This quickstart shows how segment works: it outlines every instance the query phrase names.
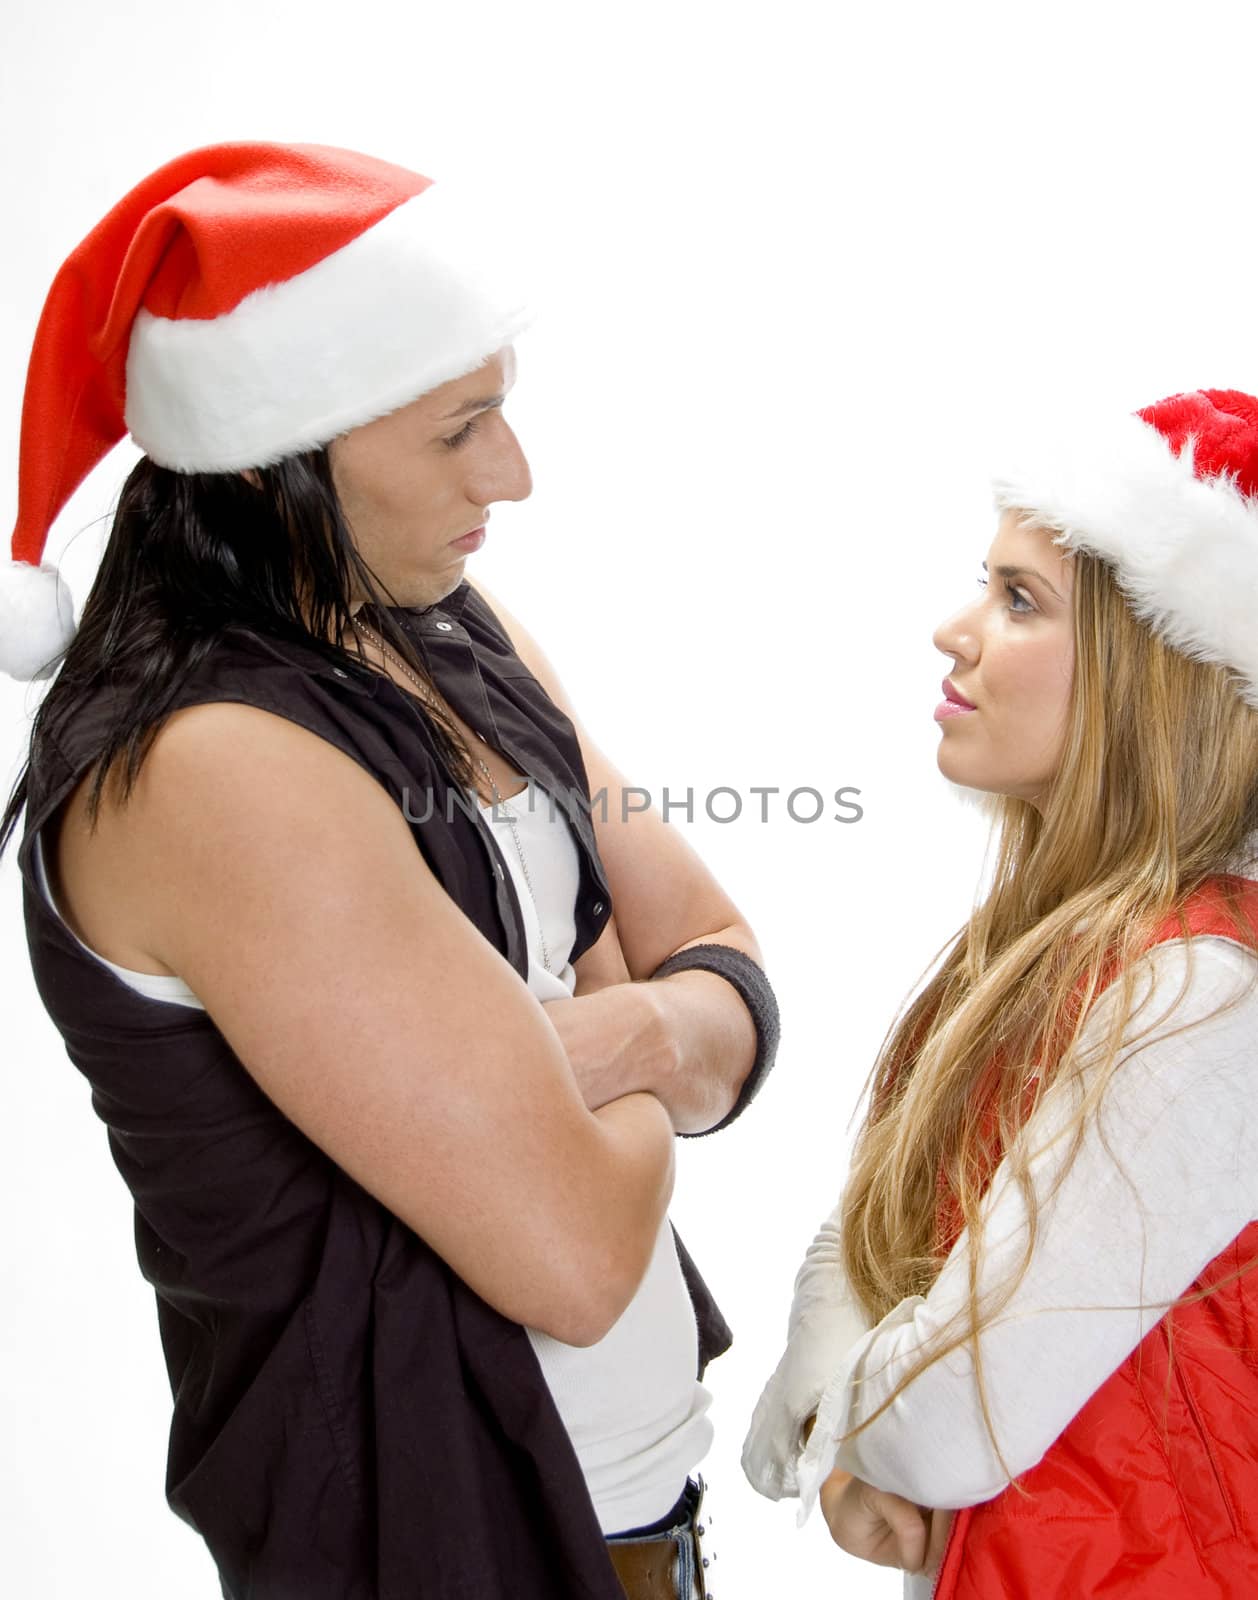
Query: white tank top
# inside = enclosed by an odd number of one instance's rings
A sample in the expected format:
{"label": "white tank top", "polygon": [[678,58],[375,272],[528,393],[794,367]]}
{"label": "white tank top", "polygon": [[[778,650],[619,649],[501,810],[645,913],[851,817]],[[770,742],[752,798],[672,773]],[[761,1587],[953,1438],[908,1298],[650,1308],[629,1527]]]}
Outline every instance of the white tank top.
{"label": "white tank top", "polygon": [[[569,1346],[535,1329],[526,1329],[558,1411],[571,1438],[604,1535],[655,1522],[678,1501],[689,1473],[706,1456],[712,1440],[709,1391],[697,1381],[698,1341],[693,1309],[667,1217],[661,1226],[647,1271],[630,1305],[603,1339],[588,1347]],[[531,782],[503,805],[481,804],[480,813],[494,833],[516,888],[527,936],[529,989],[541,1001],[571,997],[577,979],[569,958],[575,938],[574,910],[579,884],[579,857],[564,808],[541,786]],[[84,949],[132,989],[155,1000],[204,1010],[202,1003],[180,977],[140,973],[107,960],[78,939]],[[64,922],[49,887],[39,834],[34,846],[35,871],[46,902]],[[543,962],[541,936],[543,929],[551,971]],[[520,834],[518,849],[507,807]],[[527,877],[519,853],[527,858]]]}

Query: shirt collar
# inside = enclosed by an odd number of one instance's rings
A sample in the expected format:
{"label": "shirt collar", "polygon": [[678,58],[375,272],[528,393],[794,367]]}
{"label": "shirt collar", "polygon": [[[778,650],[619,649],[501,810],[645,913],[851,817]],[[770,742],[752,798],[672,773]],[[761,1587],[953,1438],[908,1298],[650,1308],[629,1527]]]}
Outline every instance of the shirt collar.
{"label": "shirt collar", "polygon": [[[290,641],[281,642],[237,624],[229,624],[229,631],[235,627],[255,638],[269,653],[289,661],[296,657],[308,671],[319,677],[336,679],[350,687],[374,693],[380,681],[380,674],[367,669],[351,677],[341,668],[333,665],[313,649]],[[454,591],[440,601],[424,607],[406,607],[390,608],[392,615],[404,627],[409,623],[418,626],[418,631],[425,634],[438,630],[438,636],[446,631],[442,625],[452,621],[459,628],[459,619],[470,594],[470,583],[464,577]]]}
{"label": "shirt collar", "polygon": [[450,634],[452,630],[462,635],[461,615],[469,597],[471,586],[465,577],[454,591],[439,601],[425,606],[403,606],[387,608],[394,621],[404,628],[424,636]]}

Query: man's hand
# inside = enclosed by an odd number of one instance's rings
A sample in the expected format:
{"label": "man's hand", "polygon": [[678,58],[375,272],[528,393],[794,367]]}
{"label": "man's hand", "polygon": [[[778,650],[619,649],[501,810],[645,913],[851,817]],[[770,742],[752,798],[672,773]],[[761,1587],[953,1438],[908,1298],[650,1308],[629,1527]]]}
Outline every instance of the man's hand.
{"label": "man's hand", "polygon": [[634,1092],[649,1092],[662,1102],[677,1133],[703,1132],[718,1123],[731,1107],[754,1059],[757,1032],[750,1013],[733,987],[714,972],[688,970],[660,979],[616,983],[542,1004],[565,1049],[579,1088],[590,1110]]}
{"label": "man's hand", "polygon": [[545,1013],[559,1035],[585,1103],[592,1110],[637,1089],[656,1093],[660,1098],[676,1072],[678,1049],[676,1038],[666,1024],[650,983],[613,983],[588,993],[542,1002]]}
{"label": "man's hand", "polygon": [[879,1489],[837,1468],[824,1482],[820,1491],[820,1504],[833,1540],[843,1549],[860,1559],[913,1572],[932,1571],[942,1558],[954,1512],[920,1507],[890,1492]]}

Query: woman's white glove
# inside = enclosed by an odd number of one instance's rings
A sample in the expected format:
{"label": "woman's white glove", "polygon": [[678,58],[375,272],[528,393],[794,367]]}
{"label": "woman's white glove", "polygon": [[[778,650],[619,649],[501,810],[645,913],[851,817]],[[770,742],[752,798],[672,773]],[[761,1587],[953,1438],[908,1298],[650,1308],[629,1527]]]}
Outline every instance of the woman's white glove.
{"label": "woman's white glove", "polygon": [[874,1326],[852,1291],[841,1261],[840,1240],[842,1205],[841,1199],[814,1239],[796,1276],[785,1352],[756,1405],[742,1451],[742,1469],[755,1490],[773,1500],[799,1494],[795,1469],[803,1446],[802,1425],[816,1410],[822,1393],[852,1346]]}

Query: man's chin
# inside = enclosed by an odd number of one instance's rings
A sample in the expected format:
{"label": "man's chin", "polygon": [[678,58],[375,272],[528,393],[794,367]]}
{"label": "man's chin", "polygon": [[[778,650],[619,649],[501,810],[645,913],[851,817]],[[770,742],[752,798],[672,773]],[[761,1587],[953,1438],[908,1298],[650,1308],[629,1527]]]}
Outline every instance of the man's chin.
{"label": "man's chin", "polygon": [[440,604],[457,590],[463,581],[463,562],[465,558],[460,559],[438,574],[425,574],[423,578],[404,584],[400,583],[395,587],[393,604],[406,610],[421,610]]}

